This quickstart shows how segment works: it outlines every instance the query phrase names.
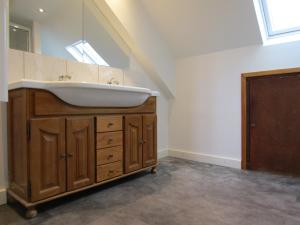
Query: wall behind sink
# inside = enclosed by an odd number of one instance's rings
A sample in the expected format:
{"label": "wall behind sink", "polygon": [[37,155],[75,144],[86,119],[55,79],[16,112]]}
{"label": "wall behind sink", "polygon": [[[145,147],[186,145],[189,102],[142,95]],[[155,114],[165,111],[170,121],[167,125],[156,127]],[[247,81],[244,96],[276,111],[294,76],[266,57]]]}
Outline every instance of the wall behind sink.
{"label": "wall behind sink", "polygon": [[68,75],[72,76],[72,81],[78,81],[93,82],[106,83],[112,78],[116,79],[122,86],[124,83],[124,72],[120,69],[82,63],[49,56],[9,49],[9,83],[15,81],[19,80],[23,78],[37,80],[42,80],[57,81],[59,76],[68,74]]}

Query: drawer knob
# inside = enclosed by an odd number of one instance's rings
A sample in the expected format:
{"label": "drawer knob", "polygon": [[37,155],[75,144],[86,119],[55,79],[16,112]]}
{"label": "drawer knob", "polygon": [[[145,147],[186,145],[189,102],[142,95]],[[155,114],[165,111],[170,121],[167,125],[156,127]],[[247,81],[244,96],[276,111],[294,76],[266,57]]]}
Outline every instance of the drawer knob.
{"label": "drawer knob", "polygon": [[112,153],[110,156],[109,154],[107,158],[109,159],[113,158],[113,157]]}
{"label": "drawer knob", "polygon": [[111,144],[113,141],[113,139],[111,138],[108,139],[108,144]]}
{"label": "drawer knob", "polygon": [[111,122],[109,123],[108,123],[107,127],[110,127],[114,125],[115,124]]}
{"label": "drawer knob", "polygon": [[113,170],[109,170],[109,174],[111,174],[115,172]]}

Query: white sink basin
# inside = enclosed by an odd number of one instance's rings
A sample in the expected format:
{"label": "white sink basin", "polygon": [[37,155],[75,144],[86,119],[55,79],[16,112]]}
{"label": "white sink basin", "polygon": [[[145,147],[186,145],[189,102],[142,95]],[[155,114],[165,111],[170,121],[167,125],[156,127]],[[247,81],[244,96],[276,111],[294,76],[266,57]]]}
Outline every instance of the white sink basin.
{"label": "white sink basin", "polygon": [[76,106],[89,107],[130,107],[137,106],[142,104],[151,96],[156,96],[160,94],[158,92],[154,92],[149,89],[145,88],[125,86],[121,86],[105,84],[93,83],[82,82],[62,81],[41,81],[22,79],[22,80],[15,82],[9,84],[9,90],[21,88],[34,88],[47,90],[51,92],[64,101],[68,103]]}

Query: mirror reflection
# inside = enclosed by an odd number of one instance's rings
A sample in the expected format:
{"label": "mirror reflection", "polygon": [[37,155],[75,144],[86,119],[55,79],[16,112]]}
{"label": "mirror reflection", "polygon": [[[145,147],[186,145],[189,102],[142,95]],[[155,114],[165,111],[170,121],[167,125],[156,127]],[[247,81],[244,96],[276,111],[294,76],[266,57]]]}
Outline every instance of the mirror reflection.
{"label": "mirror reflection", "polygon": [[100,11],[93,0],[10,0],[10,48],[25,51],[63,58],[67,60],[77,61],[92,64],[122,68],[127,68],[129,64],[129,58],[118,45],[104,27]]}

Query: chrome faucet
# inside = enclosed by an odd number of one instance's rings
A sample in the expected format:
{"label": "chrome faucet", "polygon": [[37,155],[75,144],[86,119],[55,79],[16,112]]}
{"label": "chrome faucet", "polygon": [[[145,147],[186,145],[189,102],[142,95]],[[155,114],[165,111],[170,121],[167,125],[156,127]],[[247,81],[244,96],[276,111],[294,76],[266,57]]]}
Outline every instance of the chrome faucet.
{"label": "chrome faucet", "polygon": [[71,78],[73,77],[67,74],[66,75],[62,75],[58,76],[58,80],[61,81],[65,81],[73,79]]}
{"label": "chrome faucet", "polygon": [[117,80],[113,77],[106,83],[111,85],[113,84],[118,85],[120,84],[118,80]]}

